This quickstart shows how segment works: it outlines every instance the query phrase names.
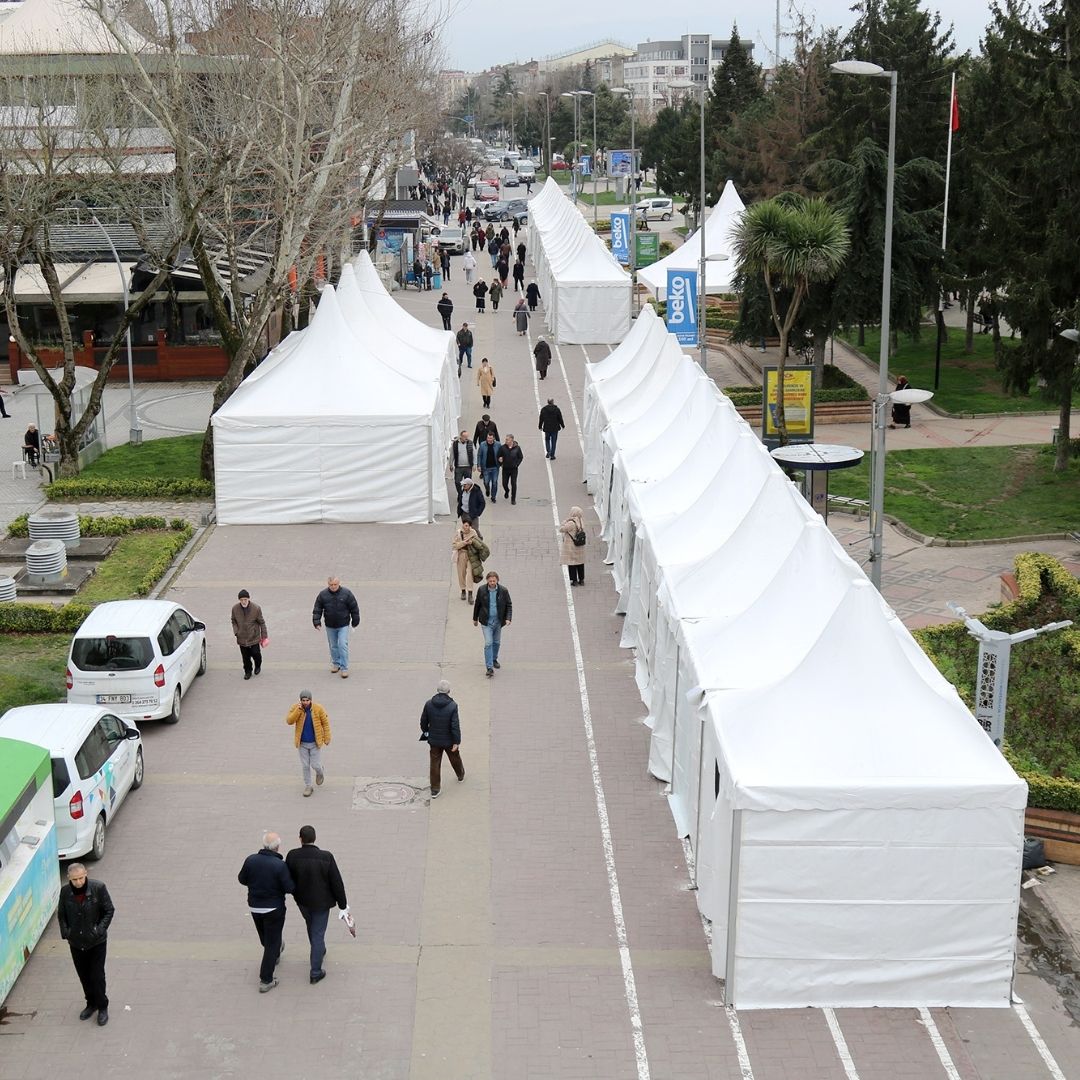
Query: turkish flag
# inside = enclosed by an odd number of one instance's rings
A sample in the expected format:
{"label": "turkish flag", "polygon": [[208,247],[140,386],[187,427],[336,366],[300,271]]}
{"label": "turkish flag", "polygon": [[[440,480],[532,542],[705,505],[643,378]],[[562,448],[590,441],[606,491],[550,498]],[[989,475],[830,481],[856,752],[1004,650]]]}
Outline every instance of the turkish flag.
{"label": "turkish flag", "polygon": [[954,133],[960,129],[960,114],[957,94],[954,86],[952,91],[951,106],[951,129]]}

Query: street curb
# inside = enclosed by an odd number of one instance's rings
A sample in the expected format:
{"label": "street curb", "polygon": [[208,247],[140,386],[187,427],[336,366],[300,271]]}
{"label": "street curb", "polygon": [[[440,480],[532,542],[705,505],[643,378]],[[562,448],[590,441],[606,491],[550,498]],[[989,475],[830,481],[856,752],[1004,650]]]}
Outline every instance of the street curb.
{"label": "street curb", "polygon": [[206,541],[216,525],[212,520],[209,524],[202,526],[197,526],[193,535],[184,547],[177,555],[157,584],[148,594],[148,598],[158,599],[168,590],[193,557]]}

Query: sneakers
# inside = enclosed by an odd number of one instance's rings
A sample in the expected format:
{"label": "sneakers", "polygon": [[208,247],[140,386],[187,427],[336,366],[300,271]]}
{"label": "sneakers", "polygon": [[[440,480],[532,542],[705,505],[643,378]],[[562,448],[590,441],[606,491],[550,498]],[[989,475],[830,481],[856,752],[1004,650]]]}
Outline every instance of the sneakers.
{"label": "sneakers", "polygon": [[334,663],[330,669],[331,673],[337,673],[340,671],[340,667]]}
{"label": "sneakers", "polygon": [[260,993],[266,993],[278,986],[278,980],[275,978],[268,982],[264,983],[260,981],[259,990]]}
{"label": "sneakers", "polygon": [[340,673],[342,679],[347,679],[349,676],[349,672],[343,668]]}
{"label": "sneakers", "polygon": [[493,678],[494,674],[494,669],[490,667],[486,669],[486,677]]}
{"label": "sneakers", "polygon": [[432,800],[436,799],[440,796],[441,792],[440,790],[436,790],[431,792],[431,798]]}
{"label": "sneakers", "polygon": [[493,666],[495,669],[499,669],[502,667],[497,659],[493,659]]}
{"label": "sneakers", "polygon": [[325,776],[324,772],[320,772],[316,774],[315,783],[318,786],[322,786],[324,782]]}
{"label": "sneakers", "polygon": [[468,592],[468,596],[467,598],[469,602],[473,602],[473,593],[471,590]]}
{"label": "sneakers", "polygon": [[465,779],[465,772],[464,769],[461,775],[457,777],[457,779],[459,783],[464,781]]}
{"label": "sneakers", "polygon": [[309,785],[304,788],[302,793],[304,797],[310,797],[313,793],[313,788]]}

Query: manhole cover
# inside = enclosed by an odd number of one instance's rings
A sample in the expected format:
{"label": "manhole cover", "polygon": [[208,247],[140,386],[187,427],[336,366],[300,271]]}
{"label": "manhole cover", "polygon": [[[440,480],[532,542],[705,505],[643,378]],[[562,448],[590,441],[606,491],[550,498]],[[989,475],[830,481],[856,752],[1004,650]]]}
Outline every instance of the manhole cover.
{"label": "manhole cover", "polygon": [[425,806],[430,802],[430,793],[425,780],[406,778],[362,778],[355,779],[352,803],[353,810],[372,809],[413,809]]}

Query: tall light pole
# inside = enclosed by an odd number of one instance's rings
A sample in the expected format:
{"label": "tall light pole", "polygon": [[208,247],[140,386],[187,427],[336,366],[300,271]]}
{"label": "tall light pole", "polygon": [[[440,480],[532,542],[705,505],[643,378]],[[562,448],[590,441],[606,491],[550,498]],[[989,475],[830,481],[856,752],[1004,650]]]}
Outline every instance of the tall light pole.
{"label": "tall light pole", "polygon": [[73,205],[88,212],[92,222],[101,230],[116,263],[122,286],[126,328],[126,347],[129,387],[129,444],[138,446],[143,440],[143,433],[136,410],[135,392],[133,374],[133,362],[130,323],[127,319],[130,301],[128,285],[123,266],[110,235],[103,225],[84,200],[75,198]]}
{"label": "tall light pole", "polygon": [[537,93],[545,98],[545,145],[542,152],[542,165],[544,165],[549,176],[551,172],[551,152],[550,121],[550,92],[542,91]]}
{"label": "tall light pole", "polygon": [[883,533],[885,471],[885,452],[887,413],[890,400],[888,385],[894,190],[897,92],[897,72],[884,70],[880,65],[856,60],[848,60],[831,64],[831,70],[837,73],[864,77],[888,79],[890,84],[889,129],[883,267],[881,330],[879,365],[878,393],[875,401],[871,464],[870,517],[871,548],[869,557],[871,582],[880,592],[882,581]]}
{"label": "tall light pole", "polygon": [[631,169],[627,179],[631,194],[630,250],[629,261],[631,292],[631,318],[633,318],[635,295],[636,229],[636,185],[635,181],[636,167],[635,122],[634,94],[632,88],[612,88],[612,93],[621,96],[626,96],[628,100],[631,126]]}
{"label": "tall light pole", "polygon": [[576,206],[578,198],[578,150],[579,102],[578,91],[562,92],[561,97],[573,99],[573,151],[571,169],[572,197]]}
{"label": "tall light pole", "polygon": [[588,96],[592,98],[593,106],[593,140],[591,156],[591,169],[593,193],[594,225],[597,221],[597,190],[596,173],[597,127],[596,94],[587,90],[580,90],[575,93],[580,97]]}

